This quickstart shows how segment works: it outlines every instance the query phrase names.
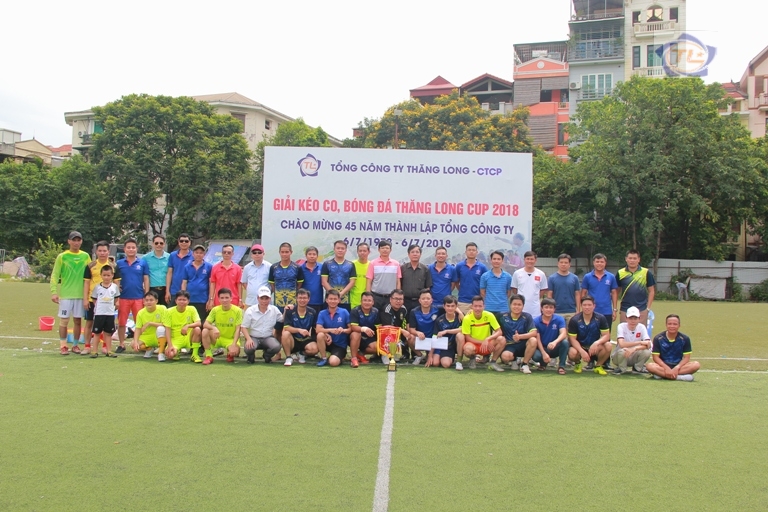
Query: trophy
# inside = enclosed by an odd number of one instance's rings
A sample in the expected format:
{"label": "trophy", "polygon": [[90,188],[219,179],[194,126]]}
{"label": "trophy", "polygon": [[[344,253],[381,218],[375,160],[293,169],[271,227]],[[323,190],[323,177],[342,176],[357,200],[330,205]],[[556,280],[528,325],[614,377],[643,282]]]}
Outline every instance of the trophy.
{"label": "trophy", "polygon": [[387,371],[396,371],[396,364],[395,355],[400,351],[398,343],[400,335],[400,330],[398,327],[388,326],[379,326],[377,329],[377,353],[382,356],[387,356],[389,362],[387,366]]}

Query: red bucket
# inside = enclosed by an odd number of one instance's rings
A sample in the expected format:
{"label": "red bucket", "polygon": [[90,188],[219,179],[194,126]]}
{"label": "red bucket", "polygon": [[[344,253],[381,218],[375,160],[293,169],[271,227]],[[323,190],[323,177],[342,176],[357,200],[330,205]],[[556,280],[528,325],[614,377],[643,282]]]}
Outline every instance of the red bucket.
{"label": "red bucket", "polygon": [[43,317],[39,317],[39,331],[51,331],[55,323],[55,317],[50,317],[45,316]]}

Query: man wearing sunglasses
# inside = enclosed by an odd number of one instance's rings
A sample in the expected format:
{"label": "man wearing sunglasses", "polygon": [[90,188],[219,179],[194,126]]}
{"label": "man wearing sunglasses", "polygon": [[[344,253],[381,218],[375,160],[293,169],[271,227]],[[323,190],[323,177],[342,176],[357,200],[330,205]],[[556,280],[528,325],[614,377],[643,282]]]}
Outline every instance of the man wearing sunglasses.
{"label": "man wearing sunglasses", "polygon": [[165,302],[169,306],[173,305],[172,299],[177,292],[181,290],[181,285],[184,278],[184,267],[192,261],[192,255],[190,249],[191,238],[188,234],[183,233],[179,235],[178,242],[179,248],[171,253],[168,260],[168,268],[166,278]]}
{"label": "man wearing sunglasses", "polygon": [[245,308],[258,304],[258,290],[262,287],[269,286],[268,279],[271,263],[264,259],[264,249],[262,245],[258,244],[254,244],[251,248],[251,262],[245,265],[242,273],[240,293],[244,301]]}
{"label": "man wearing sunglasses", "polygon": [[153,250],[142,258],[147,261],[149,268],[150,290],[155,291],[158,296],[158,304],[164,306],[168,303],[165,301],[167,286],[166,287],[168,269],[169,255],[165,250],[165,237],[159,234],[153,236],[152,244]]}
{"label": "man wearing sunglasses", "polygon": [[239,287],[242,275],[242,268],[232,260],[234,253],[234,246],[230,244],[225,244],[222,248],[222,260],[214,265],[211,272],[209,294],[209,310],[216,306],[220,305],[218,297],[219,290],[226,288],[232,291],[231,303],[236,306],[242,306],[239,291]]}

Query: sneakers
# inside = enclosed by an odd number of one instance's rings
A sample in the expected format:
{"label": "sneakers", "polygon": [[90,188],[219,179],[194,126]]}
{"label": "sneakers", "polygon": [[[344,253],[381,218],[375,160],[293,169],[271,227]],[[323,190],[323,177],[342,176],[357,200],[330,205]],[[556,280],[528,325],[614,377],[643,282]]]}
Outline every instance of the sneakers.
{"label": "sneakers", "polygon": [[88,348],[84,350],[79,354],[85,356],[86,356],[90,355],[91,351],[90,348]]}
{"label": "sneakers", "polygon": [[226,362],[229,363],[233,363],[235,362],[235,358],[233,355],[227,354]]}
{"label": "sneakers", "polygon": [[255,362],[255,353],[250,353],[252,354],[246,354],[246,362],[249,364],[254,364]]}
{"label": "sneakers", "polygon": [[685,381],[690,382],[694,381],[694,376],[690,374],[687,374],[683,375],[678,375],[676,379],[676,380],[681,381]]}
{"label": "sneakers", "polygon": [[288,357],[287,357],[284,363],[284,366],[292,366],[293,360],[294,359],[290,356]]}
{"label": "sneakers", "polygon": [[510,361],[510,369],[514,371],[519,370],[520,368],[516,358],[515,360],[514,359],[511,363]]}
{"label": "sneakers", "polygon": [[225,351],[223,348],[219,348],[214,351],[213,351],[212,355],[213,357],[217,357],[222,355],[226,352]]}
{"label": "sneakers", "polygon": [[108,352],[106,355],[107,357],[116,358],[118,357],[116,353],[112,352]]}
{"label": "sneakers", "polygon": [[387,365],[389,365],[390,361],[389,357],[387,355],[383,355],[382,354],[381,359],[382,364]]}
{"label": "sneakers", "polygon": [[582,362],[580,361],[574,364],[573,372],[578,374],[582,373]]}
{"label": "sneakers", "polygon": [[326,356],[325,358],[321,358],[319,362],[317,364],[318,367],[322,367],[327,365],[328,363],[328,359]]}
{"label": "sneakers", "polygon": [[199,355],[195,352],[194,351],[190,357],[190,360],[194,363],[202,363],[202,360]]}
{"label": "sneakers", "polygon": [[98,356],[98,351],[95,351],[90,354],[90,358],[97,358]]}
{"label": "sneakers", "polygon": [[359,363],[365,365],[370,363],[370,361],[362,354],[358,354],[358,359]]}
{"label": "sneakers", "polygon": [[306,364],[306,357],[303,353],[299,353],[298,356],[298,363],[301,364]]}
{"label": "sneakers", "polygon": [[203,359],[202,364],[205,365],[209,365],[213,363],[214,361],[213,357],[211,356],[207,356]]}
{"label": "sneakers", "polygon": [[60,354],[63,355],[69,355],[69,351],[68,347],[64,346],[63,345],[60,349]]}
{"label": "sneakers", "polygon": [[411,364],[417,366],[421,364],[424,358],[423,356],[416,356],[413,360]]}
{"label": "sneakers", "polygon": [[166,361],[166,357],[164,353],[160,352],[159,354],[158,352],[157,358],[158,362],[164,362]]}
{"label": "sneakers", "polygon": [[124,353],[126,350],[127,349],[123,346],[118,346],[118,347],[115,351],[115,353]]}
{"label": "sneakers", "polygon": [[154,350],[152,349],[148,349],[145,353],[143,357],[144,358],[148,359],[153,357],[154,355]]}
{"label": "sneakers", "polygon": [[357,357],[352,357],[350,362],[350,366],[353,368],[358,368],[359,366],[359,362]]}
{"label": "sneakers", "polygon": [[604,368],[600,365],[595,365],[593,369],[593,372],[596,374],[605,376],[607,373]]}
{"label": "sneakers", "polygon": [[632,372],[634,374],[640,374],[640,375],[649,373],[646,367],[644,366],[643,366],[639,369],[636,368],[638,367],[633,367]]}
{"label": "sneakers", "polygon": [[488,368],[493,370],[497,372],[504,372],[504,369],[495,361],[488,364]]}
{"label": "sneakers", "polygon": [[476,369],[477,367],[477,362],[475,357],[474,356],[470,358],[469,363],[469,369]]}
{"label": "sneakers", "polygon": [[456,361],[455,365],[455,369],[458,371],[462,371],[463,370],[463,366],[461,362],[457,361]]}
{"label": "sneakers", "polygon": [[613,369],[614,370],[610,373],[613,375],[620,375],[623,373],[625,373],[625,371],[622,371],[621,368],[617,367]]}
{"label": "sneakers", "polygon": [[531,374],[531,372],[530,368],[528,364],[523,364],[520,369],[520,371],[524,374]]}
{"label": "sneakers", "polygon": [[586,371],[593,370],[595,367],[595,365],[593,361],[591,359],[586,365],[584,368]]}
{"label": "sneakers", "polygon": [[72,353],[77,354],[81,354],[81,350],[78,345],[74,345],[71,350]]}

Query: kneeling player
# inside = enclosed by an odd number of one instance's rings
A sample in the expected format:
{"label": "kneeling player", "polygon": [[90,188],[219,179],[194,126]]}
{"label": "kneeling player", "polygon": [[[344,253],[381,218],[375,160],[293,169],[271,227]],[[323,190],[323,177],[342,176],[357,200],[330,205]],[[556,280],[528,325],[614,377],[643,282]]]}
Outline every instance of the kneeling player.
{"label": "kneeling player", "polygon": [[370,292],[363,292],[361,296],[361,304],[352,309],[350,315],[350,326],[351,330],[350,337],[351,367],[356,368],[361,364],[368,364],[369,362],[365,354],[373,355],[377,353],[377,347],[376,343],[377,339],[377,328],[380,324],[378,312],[378,309],[374,307],[374,295]]}
{"label": "kneeling player", "polygon": [[[461,332],[464,336],[463,352],[469,359],[469,369],[476,369],[476,355],[490,355],[496,351],[501,352],[505,345],[499,324],[494,315],[484,310],[484,300],[480,295],[472,297],[471,310],[463,319]],[[503,371],[494,360],[490,367],[497,371]]]}
{"label": "kneeling player", "polygon": [[503,363],[516,363],[518,357],[522,358],[523,363],[519,369],[525,374],[530,374],[529,362],[533,356],[538,345],[537,331],[531,315],[523,311],[525,300],[524,296],[515,294],[510,297],[510,312],[502,314],[499,322],[503,333],[501,338],[504,343],[503,348],[495,350],[492,357],[494,362],[491,366],[496,371],[502,370],[494,366],[496,359],[500,356]]}
{"label": "kneeling player", "polygon": [[202,364],[207,365],[214,363],[212,349],[225,349],[227,353],[227,362],[234,363],[235,357],[239,354],[240,348],[237,343],[244,314],[240,308],[232,304],[232,291],[228,288],[221,288],[218,292],[219,305],[211,309],[203,326],[202,335],[202,342],[205,354]]}
{"label": "kneeling player", "polygon": [[539,370],[544,371],[553,357],[559,358],[558,372],[561,376],[567,374],[565,369],[570,345],[568,341],[566,323],[564,317],[555,314],[556,304],[555,300],[549,298],[541,299],[541,305],[542,315],[534,318],[534,324],[537,330],[537,348],[532,359],[540,364]]}
{"label": "kneeling player", "polygon": [[679,315],[671,314],[666,317],[666,330],[654,337],[652,348],[653,363],[647,363],[647,370],[657,378],[671,380],[694,381],[693,374],[700,369],[700,363],[690,360],[690,355],[692,351],[690,338],[686,335],[679,332],[680,320]]}
{"label": "kneeling player", "polygon": [[315,309],[308,306],[311,296],[309,290],[301,288],[296,292],[297,307],[284,312],[284,326],[281,337],[281,342],[286,358],[283,366],[292,366],[295,357],[301,365],[306,363],[306,356],[313,356],[319,353],[315,334],[313,330],[317,322],[317,313]]}
{"label": "kneeling player", "polygon": [[201,345],[201,321],[196,308],[189,306],[190,294],[184,289],[175,294],[175,306],[167,309],[163,318],[163,324],[166,330],[167,342],[165,353],[166,357],[176,360],[180,358],[179,354],[183,350],[191,350],[191,360],[196,363],[203,362],[197,353]]}
{"label": "kneeling player", "polygon": [[164,353],[166,346],[166,341],[165,328],[163,325],[163,317],[167,307],[158,304],[158,296],[156,292],[150,290],[144,294],[143,301],[144,306],[137,315],[133,341],[131,345],[134,352],[145,351],[144,358],[151,358],[154,354],[154,349],[159,348],[158,361],[164,361],[166,357]]}
{"label": "kneeling player", "polygon": [[569,359],[575,362],[574,373],[582,373],[582,361],[596,360],[597,365],[593,368],[594,373],[601,375],[608,375],[603,366],[610,356],[612,346],[610,342],[610,326],[605,316],[594,311],[595,307],[594,299],[589,295],[582,297],[581,304],[582,311],[571,318],[568,325],[568,336],[571,347],[569,349]]}
{"label": "kneeling player", "polygon": [[[346,356],[349,340],[349,312],[339,307],[340,295],[338,291],[331,289],[326,292],[326,301],[328,308],[319,313],[316,326],[317,338],[317,343],[321,359],[316,366],[339,366]],[[331,356],[326,356],[329,351]]]}
{"label": "kneeling player", "polygon": [[463,366],[460,360],[463,354],[464,336],[461,332],[461,321],[458,314],[458,305],[456,300],[452,295],[448,295],[443,298],[443,306],[444,314],[440,315],[435,321],[434,328],[434,335],[438,337],[448,337],[448,349],[432,349],[426,359],[425,367],[434,366],[441,366],[448,369],[455,360],[455,366],[458,371],[463,370]]}

